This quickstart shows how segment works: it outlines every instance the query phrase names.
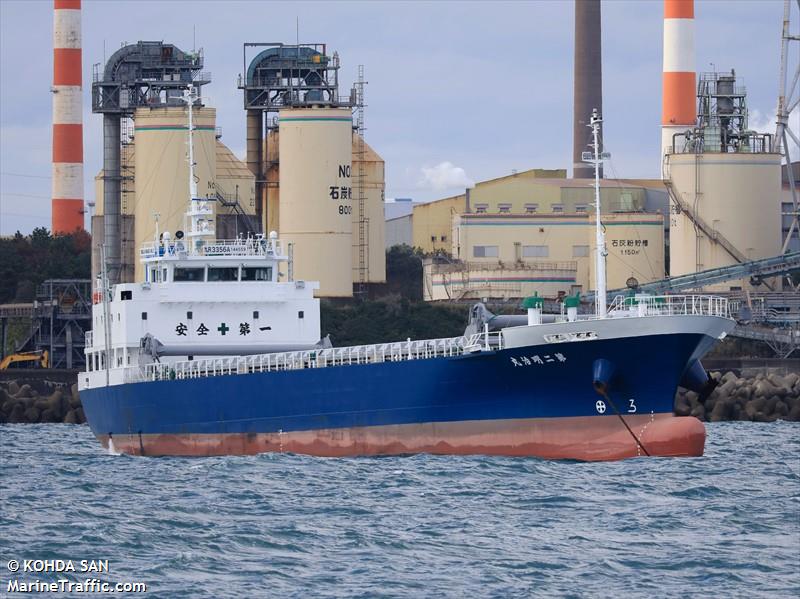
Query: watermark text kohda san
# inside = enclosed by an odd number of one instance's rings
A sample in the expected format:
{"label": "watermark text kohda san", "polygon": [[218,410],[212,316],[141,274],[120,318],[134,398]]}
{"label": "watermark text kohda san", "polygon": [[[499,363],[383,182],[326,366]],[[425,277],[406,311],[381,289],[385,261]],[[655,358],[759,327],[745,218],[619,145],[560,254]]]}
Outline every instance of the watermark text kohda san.
{"label": "watermark text kohda san", "polygon": [[147,592],[146,584],[138,582],[110,583],[96,579],[88,579],[81,581],[75,581],[64,579],[52,582],[38,580],[32,581],[22,581],[14,579],[8,581],[6,591],[8,593],[54,592],[69,593],[90,593],[94,594],[105,593],[143,593]]}
{"label": "watermark text kohda san", "polygon": [[8,571],[24,573],[61,573],[70,572],[74,573],[78,572],[83,573],[106,573],[110,572],[110,567],[109,560],[75,560],[53,559],[49,560],[35,559],[25,559],[20,562],[12,559],[8,564]]}

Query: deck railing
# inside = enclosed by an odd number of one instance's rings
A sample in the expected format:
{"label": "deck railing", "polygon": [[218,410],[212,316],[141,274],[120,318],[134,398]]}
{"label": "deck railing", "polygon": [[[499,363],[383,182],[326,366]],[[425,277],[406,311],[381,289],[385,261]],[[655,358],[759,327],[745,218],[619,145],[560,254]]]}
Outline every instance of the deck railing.
{"label": "deck railing", "polygon": [[[205,241],[200,251],[203,256],[230,256],[253,257],[273,256],[278,257],[284,256],[281,241],[271,239],[250,237],[246,238],[227,240],[215,240]],[[140,249],[140,259],[148,259],[176,256],[186,253],[189,249],[189,242],[184,239],[166,242],[144,242]]]}
{"label": "deck railing", "polygon": [[616,296],[608,309],[609,315],[613,317],[639,316],[680,315],[698,315],[724,317],[729,317],[728,299],[723,297],[708,295],[670,295],[654,296],[642,294],[631,297]]}
{"label": "deck railing", "polygon": [[485,332],[469,336],[400,342],[324,349],[191,360],[167,363],[151,363],[126,373],[128,382],[197,378],[214,376],[295,370],[406,361],[445,357],[454,357],[470,353],[503,349],[502,332]]}

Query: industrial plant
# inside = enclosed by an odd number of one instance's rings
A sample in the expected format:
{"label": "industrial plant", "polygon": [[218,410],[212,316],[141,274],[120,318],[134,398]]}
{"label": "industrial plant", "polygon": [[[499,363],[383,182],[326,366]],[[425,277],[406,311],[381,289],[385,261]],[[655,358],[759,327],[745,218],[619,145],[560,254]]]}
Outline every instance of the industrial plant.
{"label": "industrial plant", "polygon": [[[186,139],[188,124],[187,90],[193,90],[195,184],[213,210],[204,226],[220,240],[277,233],[290,249],[291,261],[280,280],[319,280],[318,298],[365,297],[372,286],[386,281],[385,249],[402,243],[423,252],[422,295],[425,301],[514,303],[534,294],[554,302],[578,294],[587,312],[593,299],[595,240],[591,166],[586,160],[591,110],[602,111],[601,1],[575,1],[572,177],[566,169],[530,169],[479,182],[457,194],[426,203],[385,204],[385,164],[365,138],[364,67],[350,56],[357,81],[349,91],[340,89],[341,56],[325,43],[242,43],[242,68],[237,81],[246,129],[246,155],[240,158],[231,151],[203,92],[212,80],[202,50],[187,51],[162,40],[121,45],[104,63],[95,65],[91,78],[92,112],[102,118],[103,165],[95,177],[94,202],[89,202],[93,280],[105,271],[111,283],[143,280],[138,248],[166,234],[181,235],[186,229],[184,205],[189,188]],[[696,74],[694,0],[664,0],[661,143],[652,153],[661,175],[658,179],[601,179],[602,219],[608,238],[606,262],[610,292],[706,290],[724,294],[753,322],[780,326],[776,334],[741,326],[736,332],[772,343],[783,354],[797,346],[800,299],[789,273],[800,268],[800,227],[798,223],[798,163],[790,164],[788,148],[798,141],[787,116],[797,107],[796,38],[790,34],[790,1],[784,11],[776,132],[756,132],[750,127],[747,88],[734,68]],[[55,0],[54,27],[52,232],[68,233],[84,223],[81,43],[81,13],[79,0]],[[70,364],[81,353],[81,329],[73,322],[67,354],[52,359]],[[51,334],[47,343],[66,347],[65,335]],[[33,332],[26,349],[44,349]]]}
{"label": "industrial plant", "polygon": [[[383,230],[384,161],[363,139],[363,79],[343,98],[338,89],[339,55],[329,54],[325,44],[290,45],[245,43],[244,54],[257,50],[245,66],[237,87],[242,90],[247,130],[247,162],[239,161],[222,140],[214,108],[198,102],[194,107],[195,154],[197,186],[203,196],[214,201],[214,216],[207,225],[221,240],[274,231],[293,248],[292,278],[320,281],[320,297],[350,297],[364,286],[385,281]],[[186,53],[170,43],[141,41],[121,48],[94,74],[92,87],[93,111],[104,116],[104,167],[96,179],[96,197],[103,199],[92,219],[94,252],[93,277],[100,273],[102,246],[109,274],[121,283],[142,279],[136,249],[160,233],[183,231],[183,206],[188,188],[185,139],[188,111],[183,95],[188,85],[200,96],[212,77],[203,70],[203,52]]]}
{"label": "industrial plant", "polygon": [[[707,290],[727,295],[748,321],[781,327],[766,333],[758,327],[740,326],[735,333],[768,342],[780,354],[790,353],[798,344],[800,297],[789,274],[800,267],[797,183],[800,163],[791,164],[788,154],[789,141],[799,142],[788,126],[788,114],[796,105],[797,75],[787,90],[790,3],[785,3],[777,133],[754,132],[748,125],[747,91],[734,70],[696,74],[694,42],[694,0],[664,0],[660,180],[602,179],[603,222],[609,238],[606,260],[609,287],[619,293]],[[387,237],[425,251],[423,293],[425,301],[517,301],[532,295],[556,299],[579,293],[587,306],[592,300],[594,242],[592,197],[587,178],[594,174],[585,159],[588,132],[586,122],[592,108],[602,109],[601,3],[577,0],[575,9],[573,178],[568,179],[566,170],[533,169],[478,183],[458,195],[423,204],[411,204],[405,212],[387,219]]]}

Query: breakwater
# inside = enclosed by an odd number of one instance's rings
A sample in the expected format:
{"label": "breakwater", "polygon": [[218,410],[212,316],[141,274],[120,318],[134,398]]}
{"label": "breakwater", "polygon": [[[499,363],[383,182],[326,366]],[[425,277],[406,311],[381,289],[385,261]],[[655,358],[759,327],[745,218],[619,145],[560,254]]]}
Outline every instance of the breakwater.
{"label": "breakwater", "polygon": [[[680,416],[694,416],[703,421],[714,422],[735,420],[762,422],[781,420],[800,422],[800,374],[788,371],[785,367],[764,369],[754,374],[753,370],[721,371],[712,372],[712,376],[720,382],[711,395],[702,402],[696,392],[679,389],[675,398],[675,413]],[[0,423],[62,423],[81,424],[85,422],[85,416],[80,403],[74,371],[64,371],[60,376],[48,371],[33,371],[29,374],[16,376],[6,373],[0,380]]]}
{"label": "breakwater", "polygon": [[697,392],[680,389],[676,395],[675,411],[678,416],[692,415],[703,421],[714,422],[736,420],[762,422],[771,422],[777,420],[800,421],[800,375],[794,371],[784,375],[760,373],[753,376],[739,376],[733,371],[723,372],[712,372],[711,376],[717,380],[719,384],[705,401],[701,402]]}
{"label": "breakwater", "polygon": [[86,421],[79,397],[77,385],[77,372],[69,370],[36,370],[5,371],[0,378],[0,423],[58,423],[81,424]]}

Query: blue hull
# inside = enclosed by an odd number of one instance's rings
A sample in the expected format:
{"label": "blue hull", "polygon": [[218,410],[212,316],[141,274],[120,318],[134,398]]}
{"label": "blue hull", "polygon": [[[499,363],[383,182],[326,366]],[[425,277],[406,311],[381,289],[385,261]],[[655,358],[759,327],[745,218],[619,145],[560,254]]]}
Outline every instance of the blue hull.
{"label": "blue hull", "polygon": [[[311,448],[306,453],[345,455],[364,453],[404,453],[418,450],[395,436],[426,435],[425,448],[437,442],[437,422],[445,445],[452,441],[446,435],[477,435],[483,425],[497,437],[496,442],[507,448],[523,433],[514,423],[570,423],[588,435],[596,423],[599,431],[624,428],[609,405],[601,411],[592,384],[592,366],[597,358],[605,358],[617,367],[609,396],[626,419],[646,424],[656,417],[672,417],[674,394],[688,363],[706,352],[715,340],[703,334],[672,334],[509,349],[455,357],[418,360],[127,384],[86,390],[80,394],[91,429],[106,445],[112,437],[116,448],[135,453],[240,453],[223,441],[212,451],[208,439],[243,439],[242,454],[271,448],[273,442],[302,451],[303,442]],[[385,439],[388,449],[371,447],[371,438]],[[639,451],[631,437],[626,451]],[[515,429],[509,438],[502,440],[504,429]],[[349,444],[349,448],[338,452],[330,448]],[[256,449],[246,449],[249,438]],[[181,446],[186,450],[173,451],[168,448]],[[459,431],[459,422],[468,427]]]}

